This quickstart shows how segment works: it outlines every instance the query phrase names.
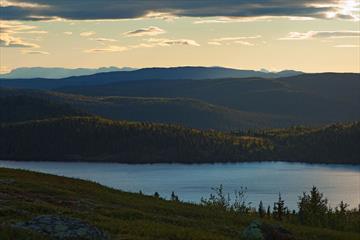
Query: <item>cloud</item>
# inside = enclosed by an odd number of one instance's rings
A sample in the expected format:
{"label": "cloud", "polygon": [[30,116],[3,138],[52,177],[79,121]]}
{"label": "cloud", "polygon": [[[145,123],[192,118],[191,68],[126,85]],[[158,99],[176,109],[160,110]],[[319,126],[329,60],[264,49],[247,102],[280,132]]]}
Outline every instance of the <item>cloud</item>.
{"label": "cloud", "polygon": [[85,37],[87,37],[92,36],[96,34],[96,32],[92,31],[86,31],[88,32],[84,32],[80,33],[80,36]]}
{"label": "cloud", "polygon": [[34,26],[26,25],[21,23],[17,21],[0,21],[0,33],[2,34],[6,33],[8,34],[24,32],[35,29],[37,28]]}
{"label": "cloud", "polygon": [[196,46],[201,46],[195,40],[187,39],[175,39],[157,38],[151,38],[147,41],[157,46],[166,46],[179,45]]}
{"label": "cloud", "polygon": [[145,18],[162,19],[161,20],[172,22],[170,21],[173,21],[178,18],[176,15],[170,13],[164,12],[151,12],[147,13],[144,17]]}
{"label": "cloud", "polygon": [[1,0],[0,5],[0,7],[11,7],[28,8],[46,8],[50,6],[43,4],[31,3],[27,2],[15,1]]}
{"label": "cloud", "polygon": [[0,65],[0,74],[5,74],[10,72],[12,70],[8,67],[3,65]]}
{"label": "cloud", "polygon": [[196,41],[189,39],[177,39],[157,38],[149,38],[151,39],[147,39],[147,42],[134,45],[122,46],[111,45],[109,46],[105,46],[101,48],[96,48],[84,50],[84,52],[89,53],[110,53],[127,51],[129,50],[143,48],[165,47],[176,46],[176,45],[189,46],[201,46]]}
{"label": "cloud", "polygon": [[46,34],[49,32],[45,31],[40,30],[42,31],[38,30],[35,30],[37,31],[31,31],[21,32],[17,32],[17,34]]}
{"label": "cloud", "polygon": [[219,42],[217,42],[211,41],[207,43],[210,45],[216,45],[218,46],[223,45]]}
{"label": "cloud", "polygon": [[49,52],[43,51],[26,50],[22,51],[23,54],[40,55],[49,55]]}
{"label": "cloud", "polygon": [[285,37],[278,39],[281,40],[304,40],[318,38],[345,38],[360,37],[360,31],[310,31],[306,32],[291,32]]}
{"label": "cloud", "polygon": [[[28,42],[19,37],[18,37],[14,35],[23,34],[46,34],[47,32],[48,31],[35,30],[33,29],[37,29],[37,27],[24,24],[20,22],[16,21],[0,21],[0,47],[15,48],[36,48],[40,47],[36,44]],[[7,4],[7,2],[4,3]]]}
{"label": "cloud", "polygon": [[345,45],[336,45],[332,47],[339,48],[359,48],[359,45],[356,45],[349,44]]}
{"label": "cloud", "polygon": [[37,48],[40,47],[36,44],[31,43],[27,42],[20,38],[12,36],[8,34],[4,33],[5,34],[0,34],[0,47],[7,48]]}
{"label": "cloud", "polygon": [[234,44],[240,44],[246,46],[252,46],[256,45],[250,42],[244,40],[257,39],[258,39],[262,37],[261,35],[256,35],[254,36],[247,36],[229,37],[224,37],[211,39],[208,43],[208,44],[213,45],[220,45],[227,44],[225,45]]}
{"label": "cloud", "polygon": [[355,0],[298,0],[294,1],[284,0],[230,0],[214,1],[204,0],[182,1],[159,0],[145,1],[91,0],[72,1],[58,0],[2,0],[1,9],[1,19],[14,20],[42,20],[58,18],[80,20],[115,19],[124,19],[148,17],[153,17],[176,16],[199,17],[235,17],[239,18],[278,17],[313,18],[335,18],[359,20],[359,3]]}
{"label": "cloud", "polygon": [[142,36],[153,36],[165,33],[165,30],[162,29],[158,27],[151,26],[146,28],[141,28],[133,31],[129,31],[124,33],[123,34],[127,36],[133,36],[137,37]]}
{"label": "cloud", "polygon": [[124,46],[120,46],[112,45],[113,46],[109,46],[102,48],[95,48],[86,50],[83,52],[90,53],[107,53],[122,52],[128,50],[128,48]]}
{"label": "cloud", "polygon": [[66,34],[64,35],[69,35],[69,36],[73,34],[73,32],[67,31],[62,33]]}
{"label": "cloud", "polygon": [[110,38],[104,38],[100,37],[98,38],[91,38],[89,39],[95,41],[100,42],[115,42],[118,40]]}
{"label": "cloud", "polygon": [[215,19],[205,19],[197,20],[192,23],[197,24],[201,24],[222,23],[229,23],[248,22],[268,21],[267,22],[277,19],[285,19],[293,21],[307,21],[316,19],[312,17],[292,16],[255,16],[251,17],[219,17]]}

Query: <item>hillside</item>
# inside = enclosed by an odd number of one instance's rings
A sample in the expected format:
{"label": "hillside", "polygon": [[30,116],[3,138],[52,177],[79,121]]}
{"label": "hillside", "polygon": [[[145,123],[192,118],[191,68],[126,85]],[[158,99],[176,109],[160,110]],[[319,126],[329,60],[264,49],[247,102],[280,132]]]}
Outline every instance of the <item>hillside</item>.
{"label": "hillside", "polygon": [[292,77],[275,79],[248,78],[236,79],[214,79],[197,81],[195,80],[175,80],[171,81],[163,80],[141,81],[131,81],[119,83],[107,84],[99,86],[67,87],[59,90],[70,93],[94,96],[131,96],[154,97],[177,97],[197,99],[213,104],[219,105],[238,110],[244,111],[288,116],[292,116],[300,121],[304,121],[308,123],[320,123],[327,122],[356,120],[360,118],[360,96],[360,74],[345,74],[326,73],[322,74],[306,74]]}
{"label": "hillside", "polygon": [[[166,125],[136,122],[114,121],[93,117],[68,117],[62,118],[1,125],[0,134],[0,159],[29,160],[96,161],[110,161],[132,163],[180,162],[188,163],[203,162],[218,162],[251,159],[258,157],[256,153],[261,154],[262,148],[270,147],[266,142],[256,139],[234,141],[232,137],[221,132],[196,130],[174,125]],[[250,150],[254,151],[250,157]]]}
{"label": "hillside", "polygon": [[360,150],[359,146],[360,138],[360,122],[353,122],[355,123],[339,124],[334,124],[323,127],[313,128],[299,126],[283,129],[278,129],[260,130],[253,132],[250,131],[234,135],[241,136],[249,136],[259,138],[263,138],[271,142],[275,147],[275,151],[278,159],[291,159],[295,161],[301,162],[305,161],[310,162],[315,162],[321,159],[327,159],[331,162],[331,159],[342,159],[340,158],[352,159],[353,163],[360,163]]}
{"label": "hillside", "polygon": [[[36,90],[8,89],[0,88],[0,114],[5,117],[10,114],[15,114],[19,115],[31,113],[36,114],[43,111],[43,104],[55,105],[56,104],[73,108],[81,111],[115,120],[124,120],[174,124],[178,124],[193,128],[203,129],[232,130],[239,129],[268,128],[289,126],[300,122],[290,117],[241,111],[207,103],[196,99],[180,98],[137,97],[97,97],[77,95],[48,91]],[[23,120],[34,120],[48,118],[52,115],[44,115],[44,117],[35,118],[28,118]],[[57,116],[69,116],[60,110]],[[72,115],[79,115],[74,110]],[[52,110],[56,112],[58,108],[54,107]],[[9,109],[17,109],[16,113]],[[25,104],[28,109],[22,109]]]}
{"label": "hillside", "polygon": [[[305,74],[276,78],[262,78],[256,77],[240,78],[235,76],[245,76],[241,70],[218,68],[190,67],[181,67],[177,68],[158,68],[140,69],[135,71],[102,73],[88,76],[72,77],[61,79],[0,79],[0,87],[6,87],[40,89],[48,89],[73,94],[102,97],[169,98],[200,100],[199,101],[248,114],[263,114],[264,121],[268,121],[265,115],[270,115],[270,121],[269,127],[286,127],[290,125],[273,125],[278,119],[295,119],[295,122],[289,121],[294,124],[308,124],[313,125],[326,124],[338,121],[352,121],[360,119],[360,90],[360,74],[352,73],[331,73]],[[161,116],[157,119],[150,115],[140,116],[136,113],[134,118],[129,118],[125,116],[114,117],[116,112],[113,108],[103,116],[117,119],[121,118],[132,120],[154,120],[168,123],[167,119],[161,119],[166,113],[166,109],[161,110]],[[232,120],[228,121],[215,129],[227,129],[232,128]],[[244,114],[242,116],[237,113],[232,117],[224,117],[226,119],[248,119]],[[184,123],[178,117],[169,120],[173,123]],[[202,127],[198,124],[191,125],[185,122],[185,126],[206,128],[209,126]],[[194,106],[193,101],[183,104]],[[217,120],[208,126],[218,125]],[[199,117],[199,123],[203,117]],[[220,110],[223,116],[224,111]],[[177,109],[177,104],[173,109]],[[251,116],[251,121],[255,120]],[[275,116],[275,121],[271,120]]]}
{"label": "hillside", "polygon": [[168,162],[195,163],[225,162],[266,161],[290,161],[336,163],[359,163],[360,155],[358,144],[360,137],[360,122],[311,129],[299,130],[297,135],[291,135],[292,129],[265,131],[261,133],[229,134],[213,131],[203,131],[172,125],[108,120],[96,117],[67,117],[65,118],[51,119],[18,123],[2,124],[0,130],[0,159],[20,160],[80,161],[99,161],[131,163],[159,163]]}
{"label": "hillside", "polygon": [[84,111],[78,110],[72,107],[68,104],[62,103],[58,103],[37,97],[24,95],[8,96],[1,94],[0,97],[0,123],[13,122],[18,122],[30,120],[34,120],[52,118],[62,117],[67,116],[83,116],[88,115]]}
{"label": "hillside", "polygon": [[[109,239],[127,239],[150,240],[154,239],[201,240],[221,240],[242,239],[242,232],[252,219],[258,218],[255,214],[245,215],[225,211],[220,208],[202,206],[172,201],[167,201],[154,197],[120,191],[108,188],[92,182],[25,171],[0,168],[0,190],[2,205],[0,209],[0,239],[5,240],[15,239],[42,240],[48,239],[47,235],[42,235],[33,231],[15,228],[14,224],[43,216],[66,219],[75,219],[86,222],[85,228],[94,228],[105,233]],[[282,226],[291,231],[298,240],[312,239],[317,240],[352,240],[359,239],[359,234],[355,233],[335,231],[329,229],[309,227],[283,222]],[[265,222],[279,224],[273,220],[265,220]],[[63,226],[55,231],[63,231]]]}

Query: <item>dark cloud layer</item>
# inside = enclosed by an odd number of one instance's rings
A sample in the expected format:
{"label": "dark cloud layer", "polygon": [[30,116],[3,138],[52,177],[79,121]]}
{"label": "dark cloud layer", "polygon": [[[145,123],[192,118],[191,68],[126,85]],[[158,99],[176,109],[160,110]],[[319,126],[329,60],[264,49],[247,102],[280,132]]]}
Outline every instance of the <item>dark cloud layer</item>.
{"label": "dark cloud layer", "polygon": [[[57,17],[68,19],[88,20],[95,19],[113,19],[136,18],[144,16],[151,12],[165,12],[180,16],[207,17],[217,16],[230,17],[248,17],[271,16],[293,16],[323,18],[325,17],[325,12],[336,11],[334,4],[338,4],[339,0],[235,0],[134,0],[42,0],[7,0],[8,4],[1,6],[1,10],[0,19],[15,20],[36,20],[40,17],[43,19],[49,19]],[[20,4],[25,2],[29,4]]]}

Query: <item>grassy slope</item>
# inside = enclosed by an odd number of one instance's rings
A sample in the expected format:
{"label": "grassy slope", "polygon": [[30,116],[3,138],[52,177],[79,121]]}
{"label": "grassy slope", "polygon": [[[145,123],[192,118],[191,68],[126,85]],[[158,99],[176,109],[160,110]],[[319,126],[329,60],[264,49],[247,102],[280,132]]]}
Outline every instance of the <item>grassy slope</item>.
{"label": "grassy slope", "polygon": [[[113,239],[154,239],[189,240],[194,239],[198,240],[205,239],[241,239],[241,231],[254,217],[243,217],[217,210],[190,204],[172,202],[132,193],[128,193],[108,188],[95,183],[50,175],[18,170],[0,168],[0,180],[10,179],[16,182],[8,184],[0,184],[0,224],[0,239],[43,239],[39,236],[13,230],[9,225],[17,221],[26,220],[38,215],[47,214],[56,214],[80,218],[108,232]],[[284,226],[294,232],[298,239],[356,240],[360,238],[359,234],[342,232],[292,225]]]}

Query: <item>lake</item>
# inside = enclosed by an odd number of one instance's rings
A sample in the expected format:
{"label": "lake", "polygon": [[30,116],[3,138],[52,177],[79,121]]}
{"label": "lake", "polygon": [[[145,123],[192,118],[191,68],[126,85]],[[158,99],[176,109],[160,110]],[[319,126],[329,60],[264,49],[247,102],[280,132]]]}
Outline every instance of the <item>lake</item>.
{"label": "lake", "polygon": [[265,205],[272,205],[277,199],[280,191],[287,206],[291,209],[296,209],[298,197],[302,192],[310,190],[313,185],[317,186],[329,200],[331,207],[336,206],[342,199],[353,207],[357,207],[360,202],[360,165],[310,164],[278,162],[252,163],[204,164],[185,165],[181,164],[147,164],[135,165],[111,163],[28,162],[0,161],[0,167],[17,168],[95,181],[107,186],[126,191],[137,192],[141,191],[146,194],[152,194],[156,191],[163,197],[168,198],[173,190],[183,201],[199,202],[202,197],[208,197],[212,192],[211,187],[223,184],[225,191],[231,193],[242,186],[247,188],[247,200],[257,207],[261,199]]}

